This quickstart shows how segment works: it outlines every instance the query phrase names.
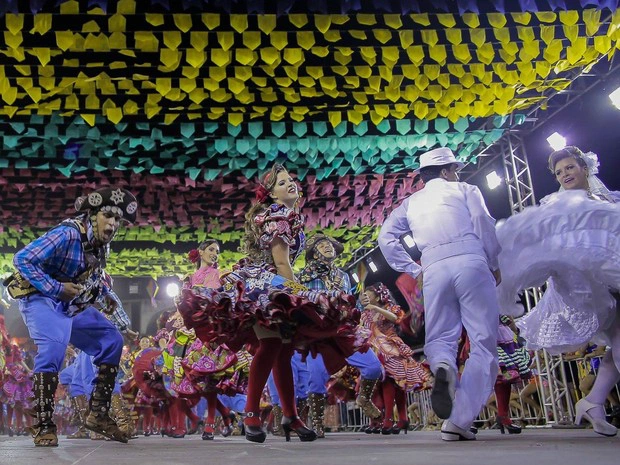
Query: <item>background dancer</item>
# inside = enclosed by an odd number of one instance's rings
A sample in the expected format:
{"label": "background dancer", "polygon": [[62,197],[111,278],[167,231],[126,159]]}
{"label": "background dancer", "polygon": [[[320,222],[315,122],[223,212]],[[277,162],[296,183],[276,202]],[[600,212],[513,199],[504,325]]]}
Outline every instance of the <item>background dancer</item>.
{"label": "background dancer", "polygon": [[[334,265],[335,261],[345,248],[337,241],[321,233],[317,233],[308,240],[306,251],[306,265],[300,274],[300,282],[312,290],[338,290],[350,294],[352,290],[348,274]],[[377,384],[381,380],[383,373],[382,365],[374,352],[369,350],[365,352],[357,352],[347,358],[347,363],[360,371],[360,384],[356,404],[361,407],[365,415],[372,419],[380,418],[381,412],[372,401],[373,393]],[[327,390],[326,385],[330,376],[334,374],[327,371],[321,355],[317,353],[316,357],[307,357],[307,364],[310,375],[308,396],[313,427],[320,438],[324,437],[324,421]]]}

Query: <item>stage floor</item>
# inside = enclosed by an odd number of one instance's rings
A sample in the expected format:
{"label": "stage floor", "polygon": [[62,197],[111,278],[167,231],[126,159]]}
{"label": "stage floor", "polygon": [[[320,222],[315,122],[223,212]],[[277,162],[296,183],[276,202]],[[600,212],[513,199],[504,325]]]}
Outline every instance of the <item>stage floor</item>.
{"label": "stage floor", "polygon": [[203,441],[197,435],[179,439],[153,437],[133,439],[128,445],[104,441],[68,440],[62,437],[58,448],[34,448],[30,438],[0,436],[0,465],[136,465],[140,464],[165,465],[231,465],[235,464],[254,465],[367,465],[373,463],[384,465],[462,465],[477,464],[522,465],[543,464],[566,465],[610,465],[619,463],[620,437],[608,438],[597,435],[591,430],[560,430],[535,428],[526,430],[520,435],[502,435],[496,430],[480,431],[477,441],[447,443],[440,440],[438,432],[411,432],[387,437],[360,433],[329,433],[326,439],[310,443],[302,443],[296,438],[287,444],[284,438],[269,436],[263,445],[248,443],[243,437],[217,438],[213,441]]}

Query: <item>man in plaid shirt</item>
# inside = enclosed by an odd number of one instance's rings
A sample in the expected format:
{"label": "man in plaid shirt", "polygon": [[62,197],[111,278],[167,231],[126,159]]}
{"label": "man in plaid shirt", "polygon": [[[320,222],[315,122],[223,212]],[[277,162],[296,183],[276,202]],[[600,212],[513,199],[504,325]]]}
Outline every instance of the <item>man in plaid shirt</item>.
{"label": "man in plaid shirt", "polygon": [[104,282],[104,269],[110,243],[116,235],[122,221],[132,222],[136,219],[137,201],[126,189],[107,187],[78,198],[74,207],[80,215],[63,222],[23,248],[14,257],[15,272],[8,281],[8,293],[18,300],[22,317],[37,348],[33,377],[37,423],[31,429],[36,446],[49,447],[58,445],[56,426],[53,422],[54,396],[67,345],[71,344],[92,356],[98,370],[90,403],[90,412],[84,423],[87,428],[114,440],[127,443],[127,436],[109,416],[110,403],[122,350],[123,338],[116,328],[95,306],[102,299],[109,299],[111,290]]}
{"label": "man in plaid shirt", "polygon": [[[351,294],[351,286],[348,274],[335,266],[334,261],[343,250],[342,244],[324,234],[318,233],[308,240],[306,248],[306,260],[307,264],[300,276],[300,282],[310,289],[321,290],[339,290]],[[357,352],[346,359],[349,365],[359,369],[361,378],[360,389],[356,402],[367,416],[373,419],[380,417],[381,413],[372,401],[372,394],[377,383],[383,376],[382,365],[373,351],[369,350],[364,353]],[[318,437],[324,437],[324,427],[323,423],[325,406],[326,384],[330,376],[325,367],[322,357],[319,353],[315,359],[310,356],[306,359],[308,369],[310,373],[308,402],[313,421],[313,428],[317,433]]]}

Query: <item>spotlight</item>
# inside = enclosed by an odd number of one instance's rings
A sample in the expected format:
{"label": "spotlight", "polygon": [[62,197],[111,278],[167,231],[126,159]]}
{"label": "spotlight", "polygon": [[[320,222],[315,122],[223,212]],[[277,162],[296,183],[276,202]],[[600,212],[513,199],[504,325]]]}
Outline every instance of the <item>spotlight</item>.
{"label": "spotlight", "polygon": [[492,173],[487,174],[486,178],[488,185],[489,189],[494,189],[498,187],[501,184],[502,180],[500,176],[498,175],[496,171],[490,172]]}
{"label": "spotlight", "polygon": [[372,259],[369,259],[368,264],[368,265],[372,272],[377,272],[378,269],[376,265]]}
{"label": "spotlight", "polygon": [[415,242],[410,234],[406,234],[403,238],[404,241],[407,246],[407,247],[412,248],[415,246]]}
{"label": "spotlight", "polygon": [[179,286],[177,283],[169,283],[166,287],[166,291],[168,296],[172,298],[178,296],[180,291]]}
{"label": "spotlight", "polygon": [[351,276],[352,278],[355,282],[355,283],[359,283],[359,277],[356,272],[353,272]]}
{"label": "spotlight", "polygon": [[620,87],[619,87],[609,95],[610,100],[611,100],[613,105],[620,110]]}
{"label": "spotlight", "polygon": [[554,150],[560,150],[566,147],[566,139],[560,134],[556,132],[552,133],[547,139],[547,140],[549,144],[553,149]]}

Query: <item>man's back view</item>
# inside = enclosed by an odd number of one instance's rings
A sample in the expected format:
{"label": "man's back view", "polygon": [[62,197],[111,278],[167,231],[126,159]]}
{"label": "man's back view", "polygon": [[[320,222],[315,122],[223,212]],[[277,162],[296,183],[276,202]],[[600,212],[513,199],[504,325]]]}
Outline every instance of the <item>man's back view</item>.
{"label": "man's back view", "polygon": [[[501,279],[497,259],[500,249],[495,234],[494,221],[488,212],[478,187],[458,182],[457,170],[462,167],[449,149],[441,148],[423,154],[420,158],[420,174],[426,186],[405,200],[388,218],[382,227],[379,237],[379,245],[389,265],[398,271],[407,272],[415,276],[424,272],[423,284],[426,336],[425,351],[436,379],[431,398],[433,408],[439,417],[447,420],[442,427],[442,440],[475,440],[469,428],[490,395],[498,370],[496,343],[499,313],[495,286]],[[463,326],[470,338],[471,352],[462,375],[459,387],[455,390],[457,349]],[[422,255],[420,266],[413,261],[400,242],[400,236],[410,232]]]}

